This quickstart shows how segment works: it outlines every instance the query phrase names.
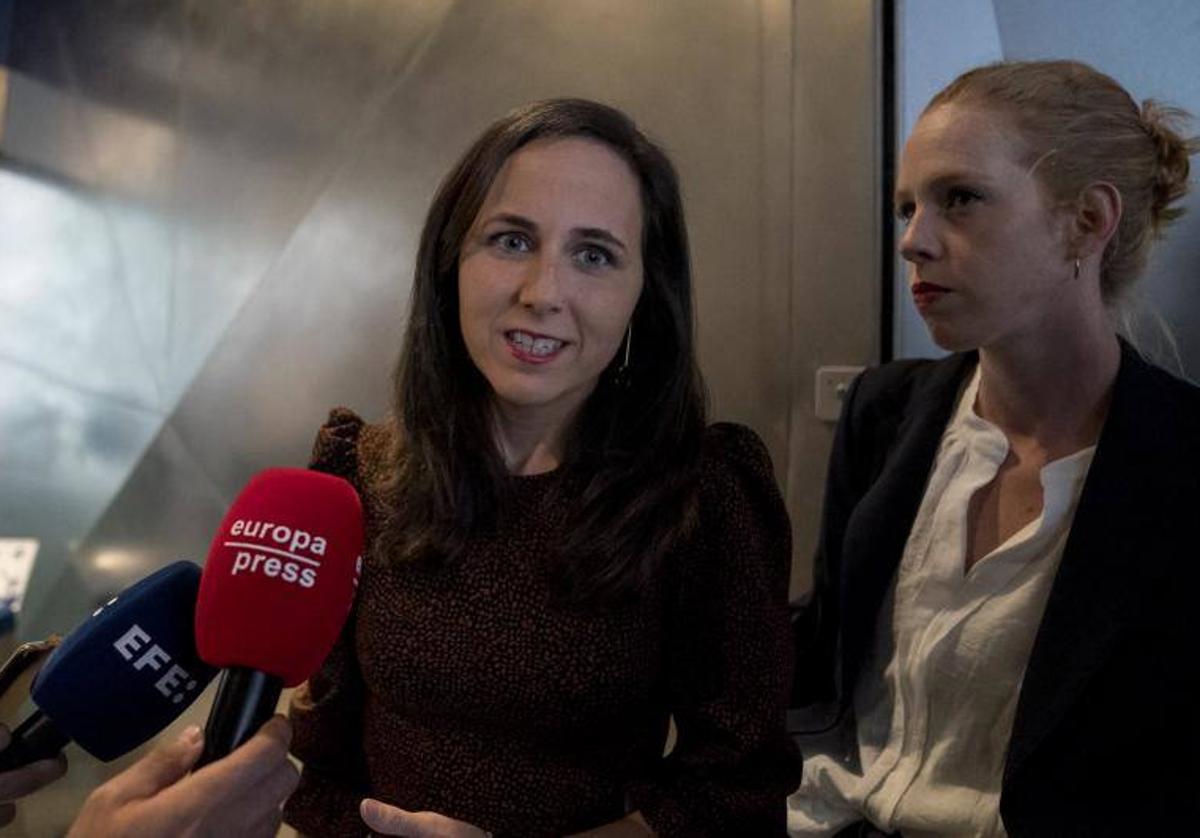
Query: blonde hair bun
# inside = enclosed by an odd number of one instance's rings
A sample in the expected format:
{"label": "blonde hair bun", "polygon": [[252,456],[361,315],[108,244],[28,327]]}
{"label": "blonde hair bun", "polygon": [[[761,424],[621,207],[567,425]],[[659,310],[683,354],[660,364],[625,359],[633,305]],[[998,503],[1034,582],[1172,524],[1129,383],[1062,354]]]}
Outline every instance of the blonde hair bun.
{"label": "blonde hair bun", "polygon": [[1144,129],[1155,145],[1157,157],[1157,166],[1152,207],[1153,222],[1157,232],[1186,212],[1182,206],[1171,206],[1185,195],[1189,187],[1190,162],[1189,156],[1200,151],[1200,137],[1184,138],[1181,134],[1182,127],[1188,120],[1190,115],[1182,109],[1164,104],[1152,99],[1147,99],[1142,102],[1140,114]]}

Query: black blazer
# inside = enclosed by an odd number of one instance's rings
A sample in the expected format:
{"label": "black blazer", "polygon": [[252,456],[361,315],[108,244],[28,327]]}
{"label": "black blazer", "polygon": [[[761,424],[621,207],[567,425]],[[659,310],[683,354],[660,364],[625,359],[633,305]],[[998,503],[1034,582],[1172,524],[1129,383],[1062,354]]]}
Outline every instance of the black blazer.
{"label": "black blazer", "polygon": [[[1200,493],[1200,390],[1148,364],[1123,342],[1120,367],[1108,415],[1082,493],[1023,680],[1003,777],[1000,811],[1009,836],[1120,835],[1200,835]],[[871,645],[876,617],[909,535],[944,430],[963,382],[978,361],[974,353],[933,361],[900,361],[863,373],[847,396],[831,456],[812,598],[795,621],[797,652],[793,707],[825,705],[838,717],[847,709],[855,678]]]}

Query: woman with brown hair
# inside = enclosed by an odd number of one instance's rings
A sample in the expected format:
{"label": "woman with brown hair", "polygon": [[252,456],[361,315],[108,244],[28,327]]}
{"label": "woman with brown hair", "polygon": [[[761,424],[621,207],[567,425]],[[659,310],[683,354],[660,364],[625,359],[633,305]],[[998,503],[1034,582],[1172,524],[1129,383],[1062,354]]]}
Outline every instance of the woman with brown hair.
{"label": "woman with brown hair", "polygon": [[902,361],[864,372],[847,397],[831,458],[813,600],[796,624],[799,652],[793,704],[803,709],[804,780],[788,804],[792,835],[1162,835],[1194,830],[1200,819],[1193,753],[1200,742],[1193,687],[1200,679],[1194,594],[1200,586],[1194,519],[1200,500],[1200,390],[1146,362],[1114,327],[1122,301],[1143,269],[1152,240],[1177,216],[1196,142],[1183,140],[1174,127],[1180,114],[1149,101],[1139,107],[1116,81],[1081,63],[1057,61],[998,64],[971,70],[932,99],[906,144],[894,194],[913,299],[937,344],[956,353],[940,361]]}
{"label": "woman with brown hair", "polygon": [[[785,794],[799,778],[798,758],[783,725],[791,658],[786,606],[791,533],[765,448],[751,430],[728,424],[706,428],[702,385],[694,357],[690,268],[679,188],[671,162],[622,113],[590,101],[553,100],[518,109],[488,128],[444,181],[430,209],[421,240],[407,332],[396,378],[393,421],[375,426],[337,409],[317,438],[313,466],[351,479],[364,499],[369,548],[356,605],[342,638],[322,669],[293,699],[294,751],[305,763],[301,785],[286,809],[287,821],[311,835],[362,835],[364,820],[376,832],[416,835],[757,835],[783,832]],[[669,718],[678,736],[664,757]]]}

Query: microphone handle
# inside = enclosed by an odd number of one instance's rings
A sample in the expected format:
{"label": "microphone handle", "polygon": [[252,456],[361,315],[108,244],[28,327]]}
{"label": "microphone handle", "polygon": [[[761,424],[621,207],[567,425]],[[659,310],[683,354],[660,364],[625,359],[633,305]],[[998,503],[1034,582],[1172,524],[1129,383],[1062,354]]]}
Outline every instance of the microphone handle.
{"label": "microphone handle", "polygon": [[223,672],[205,730],[203,751],[195,766],[195,770],[226,756],[254,735],[262,725],[272,717],[282,691],[282,679],[258,670],[241,667],[230,667]]}
{"label": "microphone handle", "polygon": [[10,744],[0,755],[0,771],[9,771],[42,759],[54,758],[71,741],[43,711],[38,709],[13,731]]}

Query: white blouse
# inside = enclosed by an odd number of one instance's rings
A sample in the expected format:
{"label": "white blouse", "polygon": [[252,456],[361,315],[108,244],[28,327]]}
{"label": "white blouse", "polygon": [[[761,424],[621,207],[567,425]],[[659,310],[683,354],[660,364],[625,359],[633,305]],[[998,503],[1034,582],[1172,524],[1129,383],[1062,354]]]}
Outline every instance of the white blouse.
{"label": "white blouse", "polygon": [[942,437],[926,490],[876,627],[875,642],[853,694],[857,729],[800,739],[805,759],[802,786],[789,798],[788,827],[791,836],[831,836],[848,823],[865,818],[886,831],[902,830],[905,838],[928,836],[1005,836],[998,809],[1001,781],[1020,685],[1095,446],[1046,464],[1039,472],[1044,496],[1040,515],[965,571],[969,503],[974,493],[994,479],[1010,448],[1002,431],[974,413],[980,373],[976,368]]}

